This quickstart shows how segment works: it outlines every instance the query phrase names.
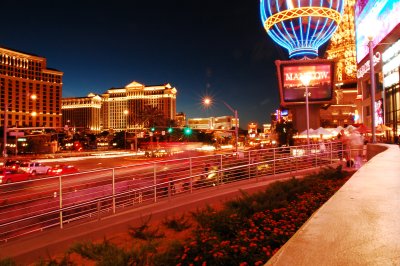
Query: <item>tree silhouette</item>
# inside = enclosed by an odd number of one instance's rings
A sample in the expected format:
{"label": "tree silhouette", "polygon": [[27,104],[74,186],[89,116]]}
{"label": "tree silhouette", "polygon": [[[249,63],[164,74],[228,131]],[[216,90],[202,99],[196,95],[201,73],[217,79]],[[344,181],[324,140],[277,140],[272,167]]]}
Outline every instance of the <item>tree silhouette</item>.
{"label": "tree silhouette", "polygon": [[167,122],[165,117],[163,113],[156,107],[150,105],[146,105],[143,110],[138,115],[139,123],[143,125],[143,127],[148,128],[154,126],[166,126]]}
{"label": "tree silhouette", "polygon": [[293,136],[296,132],[296,131],[292,122],[284,121],[276,123],[276,126],[275,130],[278,136],[278,138],[279,146],[286,145],[290,145],[290,146],[294,144],[293,137]]}

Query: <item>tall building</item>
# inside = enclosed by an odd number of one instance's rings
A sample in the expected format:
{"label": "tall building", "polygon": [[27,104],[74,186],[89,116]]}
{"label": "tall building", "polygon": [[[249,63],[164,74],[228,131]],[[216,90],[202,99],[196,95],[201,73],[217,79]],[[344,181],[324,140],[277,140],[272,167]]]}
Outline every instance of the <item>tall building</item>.
{"label": "tall building", "polygon": [[159,112],[154,115],[160,115],[166,122],[170,120],[175,120],[176,112],[176,98],[177,90],[169,84],[158,85],[154,86],[146,86],[135,81],[122,88],[112,88],[100,95],[90,94],[86,97],[66,98],[62,100],[63,124],[75,127],[87,128],[95,132],[106,130],[124,131],[127,130],[141,129],[148,126],[143,119],[142,115],[148,110],[153,110]]}
{"label": "tall building", "polygon": [[105,93],[101,95],[102,99],[102,120],[104,129],[108,129],[121,130],[142,128],[146,126],[143,122],[141,115],[145,110],[147,108],[153,108],[160,112],[164,119],[169,120],[175,120],[176,110],[176,98],[177,90],[169,84],[146,86],[135,81],[122,88],[114,88],[110,89]]}
{"label": "tall building", "polygon": [[60,127],[62,114],[61,110],[62,82],[63,72],[59,71],[55,69],[47,68],[46,58],[40,56],[19,51],[3,47],[0,47],[0,105],[2,116],[1,123],[3,127],[5,115],[7,115],[7,127]]}
{"label": "tall building", "polygon": [[62,99],[62,111],[63,117],[62,121],[64,126],[75,128],[80,128],[89,129],[92,131],[97,133],[101,131],[101,119],[100,115],[102,100],[100,96],[90,93],[87,97],[65,98]]}
{"label": "tall building", "polygon": [[357,95],[357,75],[356,52],[355,37],[354,12],[355,0],[344,0],[344,10],[341,21],[336,32],[332,36],[326,51],[326,58],[336,60],[334,76],[335,83],[334,90],[334,99],[331,104],[323,106],[320,112],[322,126],[329,127],[344,126],[349,124],[360,123],[361,102]]}

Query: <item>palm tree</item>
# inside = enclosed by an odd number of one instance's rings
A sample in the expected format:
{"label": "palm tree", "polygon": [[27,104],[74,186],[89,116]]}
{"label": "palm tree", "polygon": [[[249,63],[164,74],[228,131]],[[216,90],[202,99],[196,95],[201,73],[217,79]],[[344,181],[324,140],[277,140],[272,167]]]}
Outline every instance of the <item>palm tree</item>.
{"label": "palm tree", "polygon": [[148,128],[152,126],[166,126],[166,119],[163,113],[156,107],[150,105],[146,105],[143,110],[143,111],[139,113],[138,117],[139,123]]}

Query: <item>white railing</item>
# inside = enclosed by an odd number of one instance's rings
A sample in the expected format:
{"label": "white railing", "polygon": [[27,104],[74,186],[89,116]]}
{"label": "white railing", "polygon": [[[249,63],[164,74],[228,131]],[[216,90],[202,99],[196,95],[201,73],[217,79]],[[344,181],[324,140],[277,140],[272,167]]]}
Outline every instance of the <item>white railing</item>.
{"label": "white railing", "polygon": [[198,190],[207,188],[220,189],[221,185],[247,179],[263,180],[283,173],[294,174],[301,170],[329,165],[338,162],[340,155],[346,153],[350,154],[361,151],[348,150],[343,153],[341,142],[328,142],[323,149],[317,144],[308,146],[297,146],[274,148],[233,153],[150,162],[102,170],[89,171],[77,174],[54,177],[48,177],[17,183],[0,185],[0,241],[5,242],[10,239],[55,226],[62,228],[64,224],[84,219],[98,219],[105,215],[112,215],[122,208],[140,206],[153,203],[185,193],[194,193]]}

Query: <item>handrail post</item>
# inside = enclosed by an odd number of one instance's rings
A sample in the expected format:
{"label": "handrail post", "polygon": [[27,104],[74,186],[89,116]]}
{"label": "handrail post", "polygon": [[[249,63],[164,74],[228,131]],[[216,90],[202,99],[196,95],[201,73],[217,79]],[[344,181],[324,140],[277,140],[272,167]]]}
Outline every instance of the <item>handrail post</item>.
{"label": "handrail post", "polygon": [[156,177],[157,179],[156,174],[156,163],[154,163],[153,166],[153,175],[154,191],[154,202],[157,202],[157,181]]}
{"label": "handrail post", "polygon": [[248,160],[248,174],[250,180],[251,178],[251,166],[252,168],[251,163],[251,151],[249,151]]}
{"label": "handrail post", "polygon": [[193,178],[192,163],[192,157],[189,157],[189,164],[190,180],[190,193],[193,193]]}
{"label": "handrail post", "polygon": [[276,148],[273,148],[273,174],[275,177],[276,167]]}
{"label": "handrail post", "polygon": [[61,230],[63,227],[63,213],[62,208],[63,210],[62,195],[62,175],[60,175],[59,178],[59,210],[60,226]]}
{"label": "handrail post", "polygon": [[116,207],[115,190],[115,168],[113,168],[112,171],[112,202],[113,214],[117,213],[116,212]]}
{"label": "handrail post", "polygon": [[290,170],[290,175],[292,175],[292,162],[291,164],[292,158],[292,154],[290,146],[289,149],[289,158],[288,158]]}
{"label": "handrail post", "polygon": [[219,170],[220,168],[220,174],[219,174],[221,181],[222,184],[223,182],[222,183],[223,179],[223,174],[224,176],[223,167],[223,160],[222,155],[219,155],[220,159],[220,165]]}

